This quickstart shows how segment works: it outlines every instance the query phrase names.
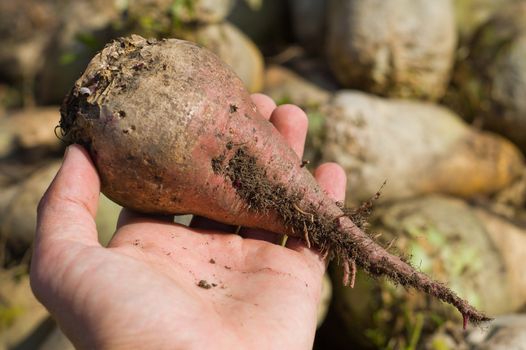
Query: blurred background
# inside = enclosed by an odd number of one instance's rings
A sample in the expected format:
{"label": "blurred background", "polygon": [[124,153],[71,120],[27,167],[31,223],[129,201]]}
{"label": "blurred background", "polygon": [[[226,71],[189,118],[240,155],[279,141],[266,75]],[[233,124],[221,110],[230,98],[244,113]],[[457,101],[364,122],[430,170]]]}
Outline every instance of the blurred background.
{"label": "blurred background", "polygon": [[[35,225],[37,203],[58,169],[64,146],[53,132],[59,121],[59,104],[94,54],[113,38],[136,33],[148,37],[174,37],[195,41],[215,52],[235,70],[250,91],[268,93],[278,104],[295,103],[308,113],[310,125],[306,155],[311,170],[320,162],[335,161],[344,166],[348,176],[347,206],[356,207],[373,197],[386,180],[367,227],[393,253],[404,252],[419,269],[448,284],[459,294],[497,319],[489,326],[462,331],[460,314],[454,308],[423,295],[359,273],[355,288],[342,288],[340,268],[331,265],[325,278],[315,349],[526,349],[526,229],[526,177],[524,157],[526,150],[526,0],[101,0],[0,0],[0,349],[73,349],[43,307],[35,300],[29,288],[28,268]],[[102,196],[97,222],[101,242],[107,243],[113,234],[119,207]]]}

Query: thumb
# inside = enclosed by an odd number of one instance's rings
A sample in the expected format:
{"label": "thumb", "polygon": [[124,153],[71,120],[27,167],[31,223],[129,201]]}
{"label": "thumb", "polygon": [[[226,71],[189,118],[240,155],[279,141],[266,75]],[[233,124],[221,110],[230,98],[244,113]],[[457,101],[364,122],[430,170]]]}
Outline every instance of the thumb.
{"label": "thumb", "polygon": [[100,181],[96,170],[85,149],[78,145],[71,145],[66,150],[62,166],[38,205],[37,225],[35,243],[35,253],[43,246],[59,241],[67,241],[81,243],[88,245],[98,245],[97,233],[95,219],[100,189]]}

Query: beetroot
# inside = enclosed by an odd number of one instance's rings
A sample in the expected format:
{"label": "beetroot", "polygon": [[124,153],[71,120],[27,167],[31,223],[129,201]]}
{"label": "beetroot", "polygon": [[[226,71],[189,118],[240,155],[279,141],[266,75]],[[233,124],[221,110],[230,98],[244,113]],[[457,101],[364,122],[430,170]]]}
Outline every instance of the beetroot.
{"label": "beetroot", "polygon": [[149,213],[182,214],[191,213],[230,224],[259,228],[303,238],[308,246],[312,245],[340,261],[346,269],[345,282],[352,279],[356,264],[374,275],[386,275],[398,283],[421,290],[456,306],[466,320],[479,321],[489,320],[446,287],[417,271],[403,260],[388,253],[356,225],[320,188],[295,153],[284,141],[272,124],[260,116],[242,83],[229,68],[210,52],[192,43],[179,40],[146,40],[136,35],[113,42],[94,58],[67,97],[62,107],[61,126],[65,140],[87,146],[102,180],[102,191],[117,203],[134,210]]}

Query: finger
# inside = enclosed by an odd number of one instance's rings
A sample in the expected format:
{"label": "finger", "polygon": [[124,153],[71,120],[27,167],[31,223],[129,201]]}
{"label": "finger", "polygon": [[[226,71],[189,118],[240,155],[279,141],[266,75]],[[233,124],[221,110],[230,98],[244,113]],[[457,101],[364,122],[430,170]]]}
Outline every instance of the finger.
{"label": "finger", "polygon": [[315,170],[314,175],[316,180],[321,188],[326,192],[329,197],[335,201],[342,202],[345,200],[346,188],[347,180],[346,173],[340,165],[336,163],[329,162],[321,165]]}
{"label": "finger", "polygon": [[174,223],[174,215],[157,215],[140,213],[126,208],[123,208],[120,213],[117,223],[117,229],[119,229],[126,225],[130,225],[138,223],[158,222],[169,223]]}
{"label": "finger", "polygon": [[[326,163],[319,166],[315,171],[314,175],[320,187],[326,192],[329,197],[335,201],[344,201],[346,188],[346,174],[342,167],[335,163]],[[324,266],[325,268],[325,264],[318,250],[308,248],[302,240],[291,238],[287,242],[286,247],[297,251],[303,254],[308,259]]]}
{"label": "finger", "polygon": [[189,227],[193,228],[209,230],[213,230],[221,232],[230,233],[234,233],[236,230],[236,226],[230,225],[225,224],[220,222],[208,219],[201,216],[194,216],[191,221]]}
{"label": "finger", "polygon": [[275,102],[268,96],[260,93],[256,93],[251,95],[252,102],[255,104],[257,109],[261,116],[262,116],[266,119],[270,119],[270,117],[276,106]]}
{"label": "finger", "polygon": [[93,164],[85,149],[78,145],[71,145],[66,150],[62,166],[38,205],[37,225],[35,243],[35,251],[42,246],[58,240],[83,243],[87,245],[99,245],[97,235],[95,220],[100,190],[100,180]]}
{"label": "finger", "polygon": [[287,104],[275,108],[271,115],[270,120],[285,139],[290,146],[296,153],[301,158],[303,155],[308,126],[308,118],[304,111],[295,105]]}

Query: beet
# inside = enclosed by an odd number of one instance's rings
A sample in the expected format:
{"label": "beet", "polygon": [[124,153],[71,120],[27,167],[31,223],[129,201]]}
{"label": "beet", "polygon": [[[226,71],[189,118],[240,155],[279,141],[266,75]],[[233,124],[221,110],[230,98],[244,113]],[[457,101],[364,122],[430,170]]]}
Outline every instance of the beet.
{"label": "beet", "polygon": [[158,41],[133,36],[114,41],[92,60],[65,100],[61,110],[61,126],[64,139],[71,143],[80,143],[88,149],[98,170],[104,194],[123,206],[146,213],[175,214],[193,214],[230,224],[258,228],[303,238],[308,246],[314,246],[342,263],[346,272],[344,281],[352,280],[356,264],[374,275],[386,275],[398,283],[424,291],[456,306],[467,320],[477,322],[489,319],[443,285],[418,272],[405,261],[388,253],[345,215],[341,208],[320,189],[312,175],[303,167],[301,161],[269,121],[260,116],[239,78],[212,53],[192,43],[174,39]]}

